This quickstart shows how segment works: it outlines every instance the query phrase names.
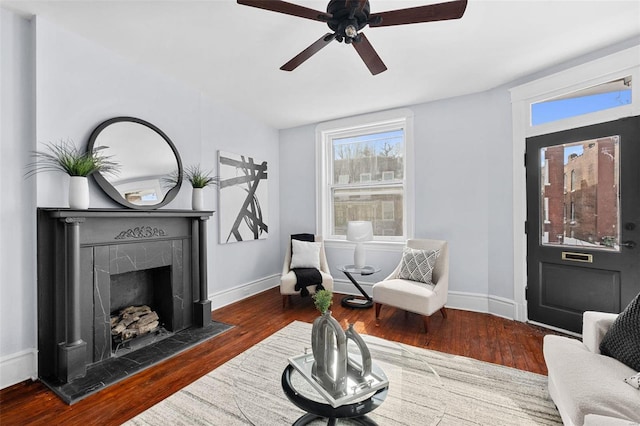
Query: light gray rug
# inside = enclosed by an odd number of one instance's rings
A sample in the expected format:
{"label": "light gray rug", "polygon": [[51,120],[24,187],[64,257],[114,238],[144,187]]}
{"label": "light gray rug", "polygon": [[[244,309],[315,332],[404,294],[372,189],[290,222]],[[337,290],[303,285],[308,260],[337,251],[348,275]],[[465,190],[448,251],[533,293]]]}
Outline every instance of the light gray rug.
{"label": "light gray rug", "polygon": [[[378,409],[370,413],[369,417],[380,425],[562,425],[558,412],[548,395],[546,376],[388,341],[364,335],[375,362],[382,367],[389,379],[390,385],[387,398]],[[294,322],[228,362],[126,423],[127,426],[164,425],[290,425],[304,413],[288,400],[281,389],[280,380],[288,358],[303,353],[310,345],[311,324]],[[350,424],[345,420],[338,424]]]}

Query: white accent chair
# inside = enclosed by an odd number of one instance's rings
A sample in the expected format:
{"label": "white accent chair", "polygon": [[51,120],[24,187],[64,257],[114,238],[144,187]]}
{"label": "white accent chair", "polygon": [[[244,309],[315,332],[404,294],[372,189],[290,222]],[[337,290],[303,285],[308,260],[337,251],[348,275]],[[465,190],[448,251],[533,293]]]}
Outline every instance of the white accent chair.
{"label": "white accent chair", "polygon": [[405,310],[405,318],[409,311],[423,316],[425,332],[428,332],[430,316],[439,310],[446,320],[447,314],[445,308],[447,302],[449,269],[448,245],[446,241],[423,239],[409,239],[406,245],[410,248],[422,250],[441,250],[436,261],[432,277],[433,285],[398,278],[402,263],[402,260],[391,274],[387,278],[373,285],[373,299],[375,306],[376,325],[379,325],[380,310],[382,305],[387,305]]}
{"label": "white accent chair", "polygon": [[[290,268],[292,254],[291,247],[291,240],[289,240],[289,244],[287,246],[283,267],[280,285],[280,292],[283,297],[282,303],[283,309],[291,302],[291,296],[300,294],[301,290],[295,290],[297,279],[295,274]],[[322,243],[320,251],[320,268],[319,270],[322,277],[322,285],[326,290],[333,291],[334,285],[333,278],[331,275],[324,248],[323,238],[321,236],[315,235],[315,242],[319,242]],[[310,295],[315,294],[317,285],[307,287],[308,288]]]}

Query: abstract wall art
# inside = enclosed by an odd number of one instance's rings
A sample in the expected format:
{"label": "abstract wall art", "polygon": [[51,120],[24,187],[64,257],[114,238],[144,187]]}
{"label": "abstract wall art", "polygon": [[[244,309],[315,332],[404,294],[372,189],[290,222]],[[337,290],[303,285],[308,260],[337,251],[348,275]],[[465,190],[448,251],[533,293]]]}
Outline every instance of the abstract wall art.
{"label": "abstract wall art", "polygon": [[220,239],[221,244],[251,240],[266,239],[268,235],[268,210],[267,161],[257,161],[252,157],[219,151],[218,155],[219,169],[219,201]]}

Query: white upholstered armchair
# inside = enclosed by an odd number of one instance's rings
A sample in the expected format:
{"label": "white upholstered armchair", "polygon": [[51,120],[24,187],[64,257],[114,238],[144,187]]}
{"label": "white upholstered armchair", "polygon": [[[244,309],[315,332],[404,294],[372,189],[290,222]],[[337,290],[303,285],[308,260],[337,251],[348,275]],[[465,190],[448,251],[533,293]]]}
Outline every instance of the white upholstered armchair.
{"label": "white upholstered armchair", "polygon": [[379,325],[380,306],[387,305],[407,311],[423,315],[425,332],[428,332],[430,316],[439,310],[445,319],[446,317],[445,305],[447,301],[448,290],[449,266],[448,246],[447,241],[423,239],[409,239],[406,248],[428,252],[433,250],[439,250],[439,254],[435,260],[423,258],[421,262],[418,258],[418,265],[413,264],[416,272],[426,272],[422,266],[430,263],[433,268],[431,272],[431,280],[424,278],[432,283],[414,281],[415,276],[411,275],[412,279],[402,278],[407,276],[407,269],[402,269],[408,258],[408,254],[403,251],[403,258],[393,272],[387,278],[373,285],[373,298],[375,305],[376,324]]}
{"label": "white upholstered armchair", "polygon": [[[280,292],[283,297],[282,303],[284,309],[290,300],[292,295],[297,295],[301,294],[301,290],[296,290],[297,278],[295,273],[291,270],[292,256],[292,246],[291,241],[287,246],[283,267],[280,286]],[[324,248],[323,237],[315,235],[315,242],[320,244],[320,249],[318,255],[319,269],[322,279],[322,285],[326,290],[333,291],[333,277],[331,276]],[[307,287],[310,294],[315,294],[317,285]]]}

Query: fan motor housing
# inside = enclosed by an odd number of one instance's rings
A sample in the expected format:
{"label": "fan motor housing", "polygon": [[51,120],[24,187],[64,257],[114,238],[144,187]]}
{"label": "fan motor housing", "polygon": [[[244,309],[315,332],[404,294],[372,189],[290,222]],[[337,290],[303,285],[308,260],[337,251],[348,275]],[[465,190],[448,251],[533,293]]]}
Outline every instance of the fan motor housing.
{"label": "fan motor housing", "polygon": [[[345,30],[347,26],[352,25],[359,31],[367,25],[369,20],[370,10],[369,0],[365,2],[361,9],[357,0],[330,0],[327,9],[327,13],[333,15],[326,23],[336,34],[346,38]],[[353,13],[353,19],[351,17]]]}

